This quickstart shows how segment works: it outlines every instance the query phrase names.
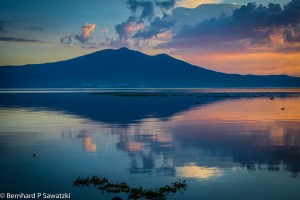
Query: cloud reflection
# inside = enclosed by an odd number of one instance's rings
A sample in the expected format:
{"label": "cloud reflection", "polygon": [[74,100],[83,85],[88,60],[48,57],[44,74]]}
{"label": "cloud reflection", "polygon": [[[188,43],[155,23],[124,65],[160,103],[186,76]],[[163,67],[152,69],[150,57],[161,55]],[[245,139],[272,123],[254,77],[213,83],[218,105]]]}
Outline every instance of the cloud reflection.
{"label": "cloud reflection", "polygon": [[97,148],[96,149],[96,144],[93,144],[91,138],[91,136],[89,135],[85,135],[83,138],[83,144],[85,151],[90,152],[96,152]]}
{"label": "cloud reflection", "polygon": [[[22,131],[26,126],[28,130],[41,131],[44,141],[53,134],[46,134],[61,131],[72,131],[80,139],[85,151],[101,153],[108,149],[109,155],[115,151],[123,152],[128,163],[127,170],[132,174],[144,174],[193,177],[209,176],[216,173],[216,169],[237,168],[244,167],[249,170],[274,169],[291,172],[295,175],[300,172],[300,136],[299,132],[300,110],[300,98],[250,98],[230,99],[214,98],[210,101],[201,97],[176,97],[130,98],[119,97],[109,98],[105,96],[48,94],[47,101],[57,97],[55,108],[51,102],[44,101],[34,96],[30,97],[30,105],[20,103],[16,101],[5,102],[10,106],[25,107],[25,106],[34,108],[35,112],[18,109],[6,110],[2,108],[2,131],[9,131],[11,126],[15,131],[18,126]],[[116,118],[120,117],[115,114],[116,108],[119,104],[131,110],[120,112],[121,117],[120,124]],[[73,115],[67,115],[57,111],[53,112],[48,110],[54,110],[58,109]],[[68,139],[71,135],[67,132],[61,136]],[[70,99],[75,103],[70,107]],[[38,121],[40,126],[35,126]],[[195,105],[196,101],[201,103]],[[47,112],[42,112],[46,108]]]}
{"label": "cloud reflection", "polygon": [[219,176],[222,174],[220,169],[216,167],[204,167],[193,165],[189,165],[181,167],[176,167],[176,174],[178,177],[187,178],[206,179],[214,177]]}

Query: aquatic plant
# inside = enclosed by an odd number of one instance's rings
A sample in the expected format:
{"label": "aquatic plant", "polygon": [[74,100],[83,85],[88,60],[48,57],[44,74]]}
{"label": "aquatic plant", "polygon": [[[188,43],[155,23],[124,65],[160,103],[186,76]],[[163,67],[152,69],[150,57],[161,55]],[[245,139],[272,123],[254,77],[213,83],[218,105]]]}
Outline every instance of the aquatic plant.
{"label": "aquatic plant", "polygon": [[[129,200],[130,199],[134,199],[134,200],[142,198],[153,200],[165,200],[167,195],[170,193],[183,192],[187,187],[185,180],[181,180],[174,182],[169,185],[164,186],[159,188],[151,189],[143,189],[142,187],[134,188],[130,187],[130,186],[123,182],[121,183],[110,183],[108,179],[96,176],[92,176],[94,177],[81,178],[79,177],[73,181],[73,185],[78,187],[82,186],[89,186],[91,185],[97,187],[103,194],[104,192],[111,193],[126,193]],[[118,200],[122,199],[119,197],[115,197],[112,199]]]}

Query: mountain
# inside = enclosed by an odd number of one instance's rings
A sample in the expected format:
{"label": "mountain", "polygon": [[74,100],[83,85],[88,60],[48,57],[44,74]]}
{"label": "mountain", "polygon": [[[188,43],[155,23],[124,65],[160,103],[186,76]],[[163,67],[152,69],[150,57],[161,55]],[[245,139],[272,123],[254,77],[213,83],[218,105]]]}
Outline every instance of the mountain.
{"label": "mountain", "polygon": [[267,76],[247,75],[227,74],[204,69],[173,58],[165,54],[161,54],[153,56],[146,55],[140,52],[127,49],[128,48],[123,48],[116,50],[108,49],[72,59],[53,63],[38,64],[19,66],[10,66],[0,67],[0,88],[67,88],[102,87],[199,87],[300,87],[300,78],[283,75],[271,75]]}

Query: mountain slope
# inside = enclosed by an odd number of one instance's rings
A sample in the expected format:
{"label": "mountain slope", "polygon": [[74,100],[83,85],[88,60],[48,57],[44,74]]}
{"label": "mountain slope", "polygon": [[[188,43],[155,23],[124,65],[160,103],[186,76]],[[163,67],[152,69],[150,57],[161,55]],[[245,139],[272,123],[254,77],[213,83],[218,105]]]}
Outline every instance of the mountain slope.
{"label": "mountain slope", "polygon": [[52,63],[29,65],[14,67],[0,67],[0,88],[39,88],[90,87],[300,87],[300,78],[285,76],[286,75],[270,76],[238,75],[220,73],[194,66],[164,54],[160,54],[155,56],[149,56],[136,51],[129,50],[125,48],[115,50],[104,50],[69,60]]}

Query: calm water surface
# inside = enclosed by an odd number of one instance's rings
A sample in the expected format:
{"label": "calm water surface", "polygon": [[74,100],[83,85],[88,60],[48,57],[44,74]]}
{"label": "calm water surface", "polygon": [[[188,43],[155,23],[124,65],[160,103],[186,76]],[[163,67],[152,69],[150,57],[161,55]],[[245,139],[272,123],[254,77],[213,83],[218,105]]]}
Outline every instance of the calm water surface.
{"label": "calm water surface", "polygon": [[182,194],[169,195],[167,199],[233,200],[247,199],[251,200],[280,199],[299,200],[300,194],[300,97],[279,95],[274,98],[262,97],[246,97],[232,98],[197,96],[129,96],[95,95],[88,93],[35,93],[29,92],[0,93],[0,193],[38,193],[71,193],[71,199],[111,199],[114,195],[102,194],[94,188],[74,188],[71,182],[79,176],[83,178],[95,175],[108,177],[112,182],[126,182],[132,186],[142,186],[146,188],[159,187],[184,178],[188,184],[188,190]]}

